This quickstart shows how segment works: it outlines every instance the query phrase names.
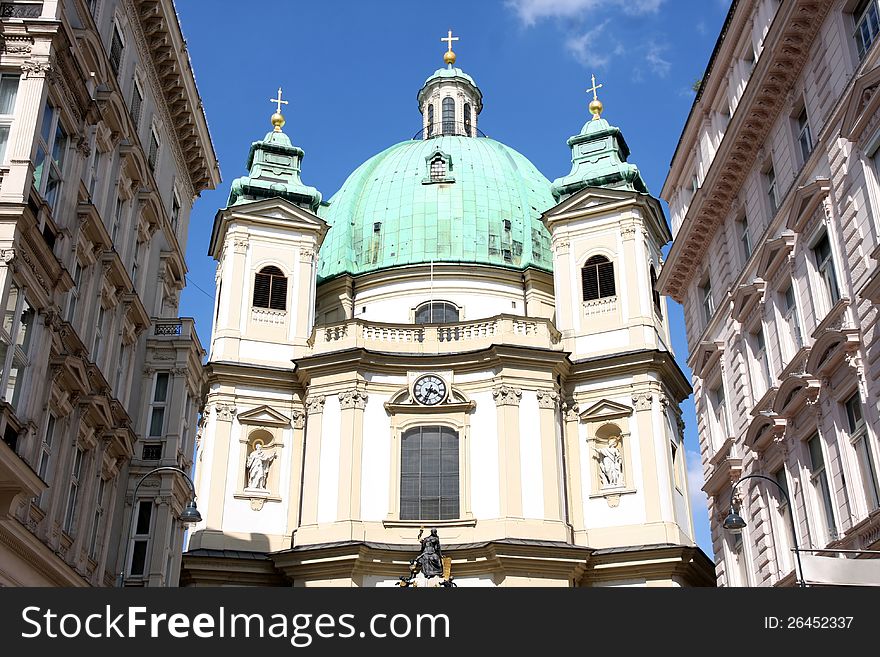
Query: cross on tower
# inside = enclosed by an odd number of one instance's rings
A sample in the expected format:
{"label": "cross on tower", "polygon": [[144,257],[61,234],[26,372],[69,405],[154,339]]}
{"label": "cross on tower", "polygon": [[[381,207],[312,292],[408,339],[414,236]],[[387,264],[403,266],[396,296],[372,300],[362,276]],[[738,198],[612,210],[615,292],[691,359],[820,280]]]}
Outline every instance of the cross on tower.
{"label": "cross on tower", "polygon": [[448,32],[448,36],[439,40],[443,41],[448,43],[448,51],[451,52],[452,50],[452,42],[459,40],[459,37],[453,37],[451,28]]}
{"label": "cross on tower", "polygon": [[588,93],[592,92],[594,101],[598,101],[597,94],[597,90],[603,87],[603,84],[596,84],[596,79],[594,74],[591,75],[592,83],[592,87],[586,90]]}
{"label": "cross on tower", "polygon": [[277,104],[277,113],[281,115],[281,104],[289,104],[290,101],[282,100],[282,89],[283,88],[279,87],[278,92],[278,97],[270,100],[270,102]]}

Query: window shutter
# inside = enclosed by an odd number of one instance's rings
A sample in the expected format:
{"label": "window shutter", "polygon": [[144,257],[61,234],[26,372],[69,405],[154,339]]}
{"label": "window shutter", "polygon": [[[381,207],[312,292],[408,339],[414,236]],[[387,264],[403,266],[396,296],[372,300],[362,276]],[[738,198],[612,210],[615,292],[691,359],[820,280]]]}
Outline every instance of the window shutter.
{"label": "window shutter", "polygon": [[253,307],[268,308],[270,299],[270,286],[271,276],[263,273],[256,273],[255,280],[253,298]]}
{"label": "window shutter", "polygon": [[270,308],[278,310],[286,310],[287,281],[286,277],[280,276],[272,276],[271,285],[271,292],[269,306]]}
{"label": "window shutter", "polygon": [[613,263],[607,261],[598,266],[599,292],[602,298],[614,296],[616,295],[616,289],[615,284]]}

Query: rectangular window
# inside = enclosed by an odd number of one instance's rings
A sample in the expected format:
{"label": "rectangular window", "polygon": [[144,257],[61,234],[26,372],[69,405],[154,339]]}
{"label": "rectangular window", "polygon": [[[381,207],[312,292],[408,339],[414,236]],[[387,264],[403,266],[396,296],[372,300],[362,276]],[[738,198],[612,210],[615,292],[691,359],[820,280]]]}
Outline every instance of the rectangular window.
{"label": "rectangular window", "polygon": [[824,282],[829,301],[832,306],[840,299],[839,287],[828,235],[826,231],[812,248],[818,273]]}
{"label": "rectangular window", "polygon": [[82,473],[82,464],[85,452],[81,447],[77,446],[75,451],[73,464],[64,519],[63,529],[68,535],[72,535],[75,526],[76,518],[76,513],[79,499],[80,480]]}
{"label": "rectangular window", "polygon": [[152,516],[153,505],[152,501],[140,501],[137,507],[137,516],[133,535],[131,553],[131,560],[129,570],[129,574],[133,576],[139,576],[144,575],[147,556]]}
{"label": "rectangular window", "polygon": [[102,304],[99,308],[91,356],[94,363],[98,363],[101,353],[105,328],[106,311]]}
{"label": "rectangular window", "polygon": [[775,214],[778,208],[778,199],[777,182],[774,169],[771,165],[764,173],[768,200],[771,212],[771,216]]}
{"label": "rectangular window", "polygon": [[12,123],[14,119],[14,113],[20,76],[16,74],[5,74],[0,74],[0,164],[6,163],[6,156],[7,146]]}
{"label": "rectangular window", "polygon": [[105,503],[104,498],[106,486],[106,480],[99,475],[98,480],[98,486],[93,517],[92,531],[89,546],[89,554],[91,558],[97,560],[99,551],[101,546],[99,540],[99,530],[104,510]]}
{"label": "rectangular window", "polygon": [[143,460],[152,460],[159,461],[162,457],[162,446],[161,442],[156,444],[145,444],[143,447],[142,456]]}
{"label": "rectangular window", "polygon": [[857,391],[844,402],[848,433],[858,457],[868,509],[872,511],[880,507],[880,490],[872,447],[862,410],[862,404],[859,392]]}
{"label": "rectangular window", "polygon": [[170,216],[173,230],[176,233],[178,229],[179,220],[180,216],[181,206],[179,198],[176,192],[173,192],[172,199],[171,214]]}
{"label": "rectangular window", "polygon": [[779,563],[780,577],[792,569],[792,560],[791,549],[795,544],[792,526],[791,509],[787,498],[788,492],[787,476],[784,466],[773,473],[773,479],[778,483],[784,494],[777,489],[772,487],[772,493],[776,500],[776,516],[774,524],[774,534],[777,545],[777,559]]}
{"label": "rectangular window", "polygon": [[747,217],[743,216],[737,221],[737,231],[745,262],[750,258],[752,251],[751,236],[750,238],[749,227]]}
{"label": "rectangular window", "polygon": [[138,291],[138,273],[140,266],[140,259],[143,242],[137,241],[134,248],[134,252],[132,257],[130,275],[134,289]]}
{"label": "rectangular window", "polygon": [[732,552],[736,566],[737,576],[737,585],[741,587],[746,587],[750,586],[749,570],[744,548],[744,533],[740,532],[734,536]]}
{"label": "rectangular window", "polygon": [[9,289],[4,310],[2,327],[0,327],[0,379],[0,397],[11,404],[13,408],[17,408],[25,385],[26,372],[30,362],[30,348],[33,341],[33,324],[35,313],[21,291],[15,284],[11,283]]}
{"label": "rectangular window", "polygon": [[119,74],[120,67],[123,56],[124,46],[124,41],[118,25],[114,21],[113,32],[109,57],[110,64],[115,75]]}
{"label": "rectangular window", "polygon": [[149,430],[148,435],[151,437],[159,437],[163,436],[164,423],[166,406],[166,401],[168,398],[170,379],[169,373],[157,373],[155,380],[152,403],[149,418],[150,416]]}
{"label": "rectangular window", "polygon": [[123,392],[121,388],[122,384],[125,382],[128,368],[128,364],[130,349],[122,342],[119,349],[114,385],[114,391],[118,400],[123,400]]}
{"label": "rectangular window", "polygon": [[753,354],[753,360],[757,369],[755,385],[755,392],[756,400],[761,396],[770,388],[772,383],[766,346],[763,329],[762,327],[758,327],[755,331],[750,334],[750,341]]}
{"label": "rectangular window", "polygon": [[452,428],[435,426],[413,428],[402,436],[401,467],[400,518],[406,520],[433,520],[454,519],[459,517],[459,452],[458,435]]}
{"label": "rectangular window", "polygon": [[130,109],[130,114],[135,127],[135,132],[137,132],[139,126],[143,101],[143,95],[140,89],[140,87],[136,79],[134,81]]}
{"label": "rectangular window", "polygon": [[855,21],[856,27],[854,35],[860,59],[863,58],[867,51],[868,51],[880,32],[880,18],[878,18],[878,10],[876,0],[864,0],[857,7],[853,14]]}
{"label": "rectangular window", "polygon": [[34,185],[38,192],[51,208],[53,215],[57,210],[57,204],[61,194],[63,179],[63,168],[68,145],[68,137],[59,120],[59,111],[47,101],[43,114],[41,129],[37,136],[37,147],[34,165]]}
{"label": "rectangular window", "polygon": [[75,264],[73,277],[74,285],[69,292],[68,303],[66,315],[66,321],[72,324],[74,321],[77,307],[82,275],[82,268],[78,260],[77,260]]}
{"label": "rectangular window", "polygon": [[809,158],[813,149],[813,145],[811,132],[807,114],[806,107],[804,107],[797,117],[798,143],[800,147],[801,154],[804,164]]}
{"label": "rectangular window", "polygon": [[[38,466],[38,475],[44,482],[48,483],[52,473],[52,459],[54,435],[56,420],[54,414],[49,413],[45,432],[41,444],[39,461]],[[37,498],[37,502],[40,507],[44,509],[49,497],[49,488]]]}
{"label": "rectangular window", "polygon": [[711,284],[711,280],[707,277],[700,287],[700,295],[704,314],[704,318],[707,324],[711,320],[715,310]]}
{"label": "rectangular window", "polygon": [[154,129],[151,131],[149,152],[148,153],[148,163],[151,171],[155,172],[157,164],[160,145],[158,137]]}
{"label": "rectangular window", "polygon": [[791,344],[795,351],[799,350],[803,345],[802,333],[797,308],[794,285],[793,283],[788,286],[784,292],[780,293],[780,301],[783,319],[788,327],[788,332],[791,340]]}
{"label": "rectangular window", "polygon": [[716,429],[718,434],[717,445],[721,445],[730,435],[730,427],[728,413],[726,406],[726,400],[723,383],[711,391],[711,392]]}
{"label": "rectangular window", "polygon": [[830,487],[825,466],[820,437],[816,435],[807,442],[810,456],[810,465],[811,481],[821,510],[821,514],[825,529],[827,542],[837,538],[836,524],[834,519],[833,506]]}
{"label": "rectangular window", "polygon": [[123,220],[124,206],[125,202],[121,197],[117,197],[114,211],[112,228],[111,229],[111,240],[115,246],[116,245],[120,227]]}

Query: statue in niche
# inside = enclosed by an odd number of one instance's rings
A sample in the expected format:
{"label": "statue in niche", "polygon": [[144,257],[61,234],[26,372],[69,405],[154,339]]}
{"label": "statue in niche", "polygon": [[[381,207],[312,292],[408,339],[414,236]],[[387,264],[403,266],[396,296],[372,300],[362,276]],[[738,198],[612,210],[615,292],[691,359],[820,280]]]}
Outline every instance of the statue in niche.
{"label": "statue in niche", "polygon": [[609,438],[607,443],[602,447],[597,447],[595,457],[598,461],[601,488],[618,488],[624,486],[623,469],[623,463],[622,454],[619,447],[621,440],[619,436]]}
{"label": "statue in niche", "polygon": [[248,489],[266,490],[269,467],[271,463],[277,455],[276,453],[270,453],[263,451],[261,443],[257,443],[247,460],[246,465],[248,484]]}

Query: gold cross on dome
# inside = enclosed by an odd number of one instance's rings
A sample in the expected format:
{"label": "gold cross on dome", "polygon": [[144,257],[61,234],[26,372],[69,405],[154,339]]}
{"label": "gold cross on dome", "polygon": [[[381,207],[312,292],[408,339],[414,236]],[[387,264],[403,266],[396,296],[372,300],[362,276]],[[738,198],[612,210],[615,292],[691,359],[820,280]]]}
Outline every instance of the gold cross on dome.
{"label": "gold cross on dome", "polygon": [[448,51],[451,52],[452,50],[452,41],[458,41],[460,37],[453,37],[452,34],[453,34],[451,28],[448,32],[448,36],[439,40],[443,41],[448,43]]}
{"label": "gold cross on dome", "polygon": [[588,93],[592,92],[594,101],[598,101],[597,94],[597,90],[603,87],[603,84],[596,84],[596,79],[595,75],[591,75],[592,83],[592,87],[586,90]]}
{"label": "gold cross on dome", "polygon": [[277,113],[281,115],[281,104],[289,104],[290,101],[282,100],[282,89],[283,88],[279,87],[278,92],[278,97],[274,99],[270,99],[270,102],[277,104]]}

